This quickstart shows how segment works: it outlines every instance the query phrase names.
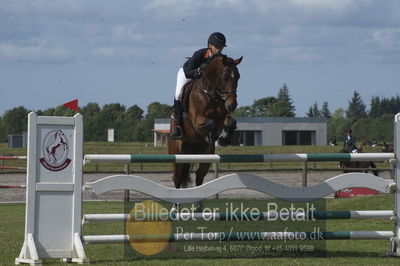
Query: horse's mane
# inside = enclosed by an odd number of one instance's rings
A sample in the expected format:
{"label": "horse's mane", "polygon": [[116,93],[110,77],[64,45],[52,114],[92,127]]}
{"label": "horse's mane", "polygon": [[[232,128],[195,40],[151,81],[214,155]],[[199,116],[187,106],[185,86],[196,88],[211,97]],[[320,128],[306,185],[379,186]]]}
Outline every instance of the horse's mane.
{"label": "horse's mane", "polygon": [[230,65],[234,65],[234,59],[231,58],[224,54],[220,53],[219,54],[213,55],[207,59],[206,64],[208,64],[212,62],[213,61],[218,58],[222,58],[222,60],[223,60],[225,64]]}
{"label": "horse's mane", "polygon": [[224,54],[220,53],[215,55],[214,55],[208,58],[208,59],[205,63],[203,67],[204,70],[217,59],[221,58],[221,63],[223,63],[223,65],[231,67],[236,67],[236,65],[234,59],[231,58]]}
{"label": "horse's mane", "polygon": [[224,55],[220,53],[220,54],[213,55],[208,58],[204,64],[205,64],[204,68],[205,68],[215,60],[218,58],[222,57],[222,58],[227,56],[225,55]]}

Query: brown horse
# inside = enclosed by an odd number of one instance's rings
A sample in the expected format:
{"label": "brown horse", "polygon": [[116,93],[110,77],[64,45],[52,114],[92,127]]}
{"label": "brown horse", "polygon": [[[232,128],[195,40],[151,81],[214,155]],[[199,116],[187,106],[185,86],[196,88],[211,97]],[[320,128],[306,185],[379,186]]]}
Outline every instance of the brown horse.
{"label": "brown horse", "polygon": [[[342,168],[344,173],[355,172],[359,172],[361,171],[353,170],[345,170],[348,168],[362,168],[366,169],[371,168],[371,170],[363,170],[362,172],[367,173],[370,171],[376,176],[379,176],[377,170],[372,170],[374,169],[378,168],[377,167],[373,161],[339,161],[338,164],[339,168]],[[361,147],[357,149],[357,152],[360,153],[362,152],[362,147]],[[342,153],[346,153],[346,151],[344,150],[339,151]]]}
{"label": "brown horse", "polygon": [[394,144],[388,144],[385,142],[383,142],[382,152],[394,152]]}
{"label": "brown horse", "polygon": [[[240,75],[237,66],[241,61],[242,57],[235,60],[224,55],[218,55],[211,58],[203,68],[201,76],[194,81],[187,99],[186,112],[184,109],[182,128],[182,139],[168,139],[168,150],[169,154],[213,154],[215,151],[215,141],[218,140],[219,144],[225,146],[230,144],[236,125],[236,120],[229,114],[237,108],[237,96],[236,92]],[[190,170],[191,166],[188,162],[183,164],[173,164],[173,175],[174,183],[176,188],[187,187],[191,181],[190,176]],[[201,185],[210,167],[211,163],[200,163],[196,173],[196,186]],[[218,138],[224,129],[227,136]]]}

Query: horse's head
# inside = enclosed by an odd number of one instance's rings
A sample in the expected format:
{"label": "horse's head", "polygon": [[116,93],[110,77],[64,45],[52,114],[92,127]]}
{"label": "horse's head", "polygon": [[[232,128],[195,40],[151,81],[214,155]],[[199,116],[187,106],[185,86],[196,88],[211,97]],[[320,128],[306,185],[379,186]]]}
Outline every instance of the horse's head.
{"label": "horse's head", "polygon": [[230,58],[225,55],[220,55],[214,57],[209,63],[205,69],[205,73],[212,84],[213,93],[215,97],[219,97],[225,101],[225,107],[229,112],[233,112],[237,106],[237,90],[238,82],[240,75],[237,66],[242,61],[242,57],[235,59]]}

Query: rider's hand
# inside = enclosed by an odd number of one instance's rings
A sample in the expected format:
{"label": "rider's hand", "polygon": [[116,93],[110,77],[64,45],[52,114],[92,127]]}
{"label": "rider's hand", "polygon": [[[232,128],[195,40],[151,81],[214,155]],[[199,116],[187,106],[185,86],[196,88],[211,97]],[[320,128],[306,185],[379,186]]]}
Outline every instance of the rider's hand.
{"label": "rider's hand", "polygon": [[194,76],[195,79],[199,78],[201,76],[202,72],[202,71],[201,67],[199,67],[196,72],[195,72],[193,76]]}

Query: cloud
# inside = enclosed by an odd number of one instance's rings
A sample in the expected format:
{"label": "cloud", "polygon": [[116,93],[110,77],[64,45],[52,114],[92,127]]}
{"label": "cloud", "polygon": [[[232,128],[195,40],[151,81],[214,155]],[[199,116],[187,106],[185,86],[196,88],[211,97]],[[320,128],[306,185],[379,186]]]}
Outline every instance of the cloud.
{"label": "cloud", "polygon": [[24,45],[26,46],[4,43],[0,43],[0,60],[3,64],[11,62],[26,63],[40,63],[59,64],[69,62],[73,60],[72,56],[68,52],[65,48],[58,46],[50,46],[44,41],[40,41],[33,45]]}
{"label": "cloud", "polygon": [[[116,62],[120,60],[135,59],[166,62],[181,61],[184,56],[190,56],[195,49],[205,46],[208,35],[214,31],[224,32],[228,39],[228,51],[254,57],[254,63],[263,64],[270,61],[283,63],[288,60],[307,64],[312,63],[343,61],[350,59],[356,61],[369,61],[382,55],[381,63],[392,55],[395,59],[398,53],[400,18],[400,6],[397,0],[380,1],[376,0],[216,0],[196,1],[192,0],[112,1],[90,0],[86,1],[70,0],[23,0],[19,1],[3,0],[0,5],[0,39],[3,44],[12,45],[33,53],[30,60],[40,60],[39,52],[40,48],[35,47],[36,40],[46,40],[46,44],[39,47],[49,49],[47,58],[59,58],[59,62],[68,62],[68,52],[72,54],[79,60],[85,57],[98,62]],[[22,56],[7,56],[8,61]],[[29,58],[27,53],[21,58]],[[372,58],[369,54],[376,54]]]}
{"label": "cloud", "polygon": [[109,46],[107,47],[98,47],[91,51],[89,55],[91,60],[97,63],[108,64],[114,64],[128,63],[132,62],[132,60],[146,57],[145,56],[145,51],[136,48],[128,47],[117,47]]}
{"label": "cloud", "polygon": [[1,6],[4,12],[17,15],[47,16],[54,17],[87,16],[88,14],[93,12],[96,8],[89,6],[85,1],[75,0],[17,0],[19,1],[11,0],[2,0]]}
{"label": "cloud", "polygon": [[163,11],[167,10],[169,11],[164,13],[169,16],[172,14],[184,14],[203,7],[208,4],[208,1],[195,1],[173,0],[153,0],[148,2],[145,6],[145,10],[152,10]]}
{"label": "cloud", "polygon": [[117,25],[117,26],[113,28],[112,36],[111,36],[114,40],[115,42],[132,43],[136,43],[144,40],[143,33],[139,32],[136,26],[134,27],[128,27],[124,25]]}
{"label": "cloud", "polygon": [[288,3],[293,4],[303,9],[314,10],[319,10],[342,11],[352,6],[356,2],[353,0],[322,0],[324,1],[318,0],[289,0]]}
{"label": "cloud", "polygon": [[374,43],[385,49],[389,49],[398,50],[399,52],[400,46],[399,48],[400,40],[400,28],[384,28],[386,29],[382,29],[374,30],[372,33],[372,38]]}

